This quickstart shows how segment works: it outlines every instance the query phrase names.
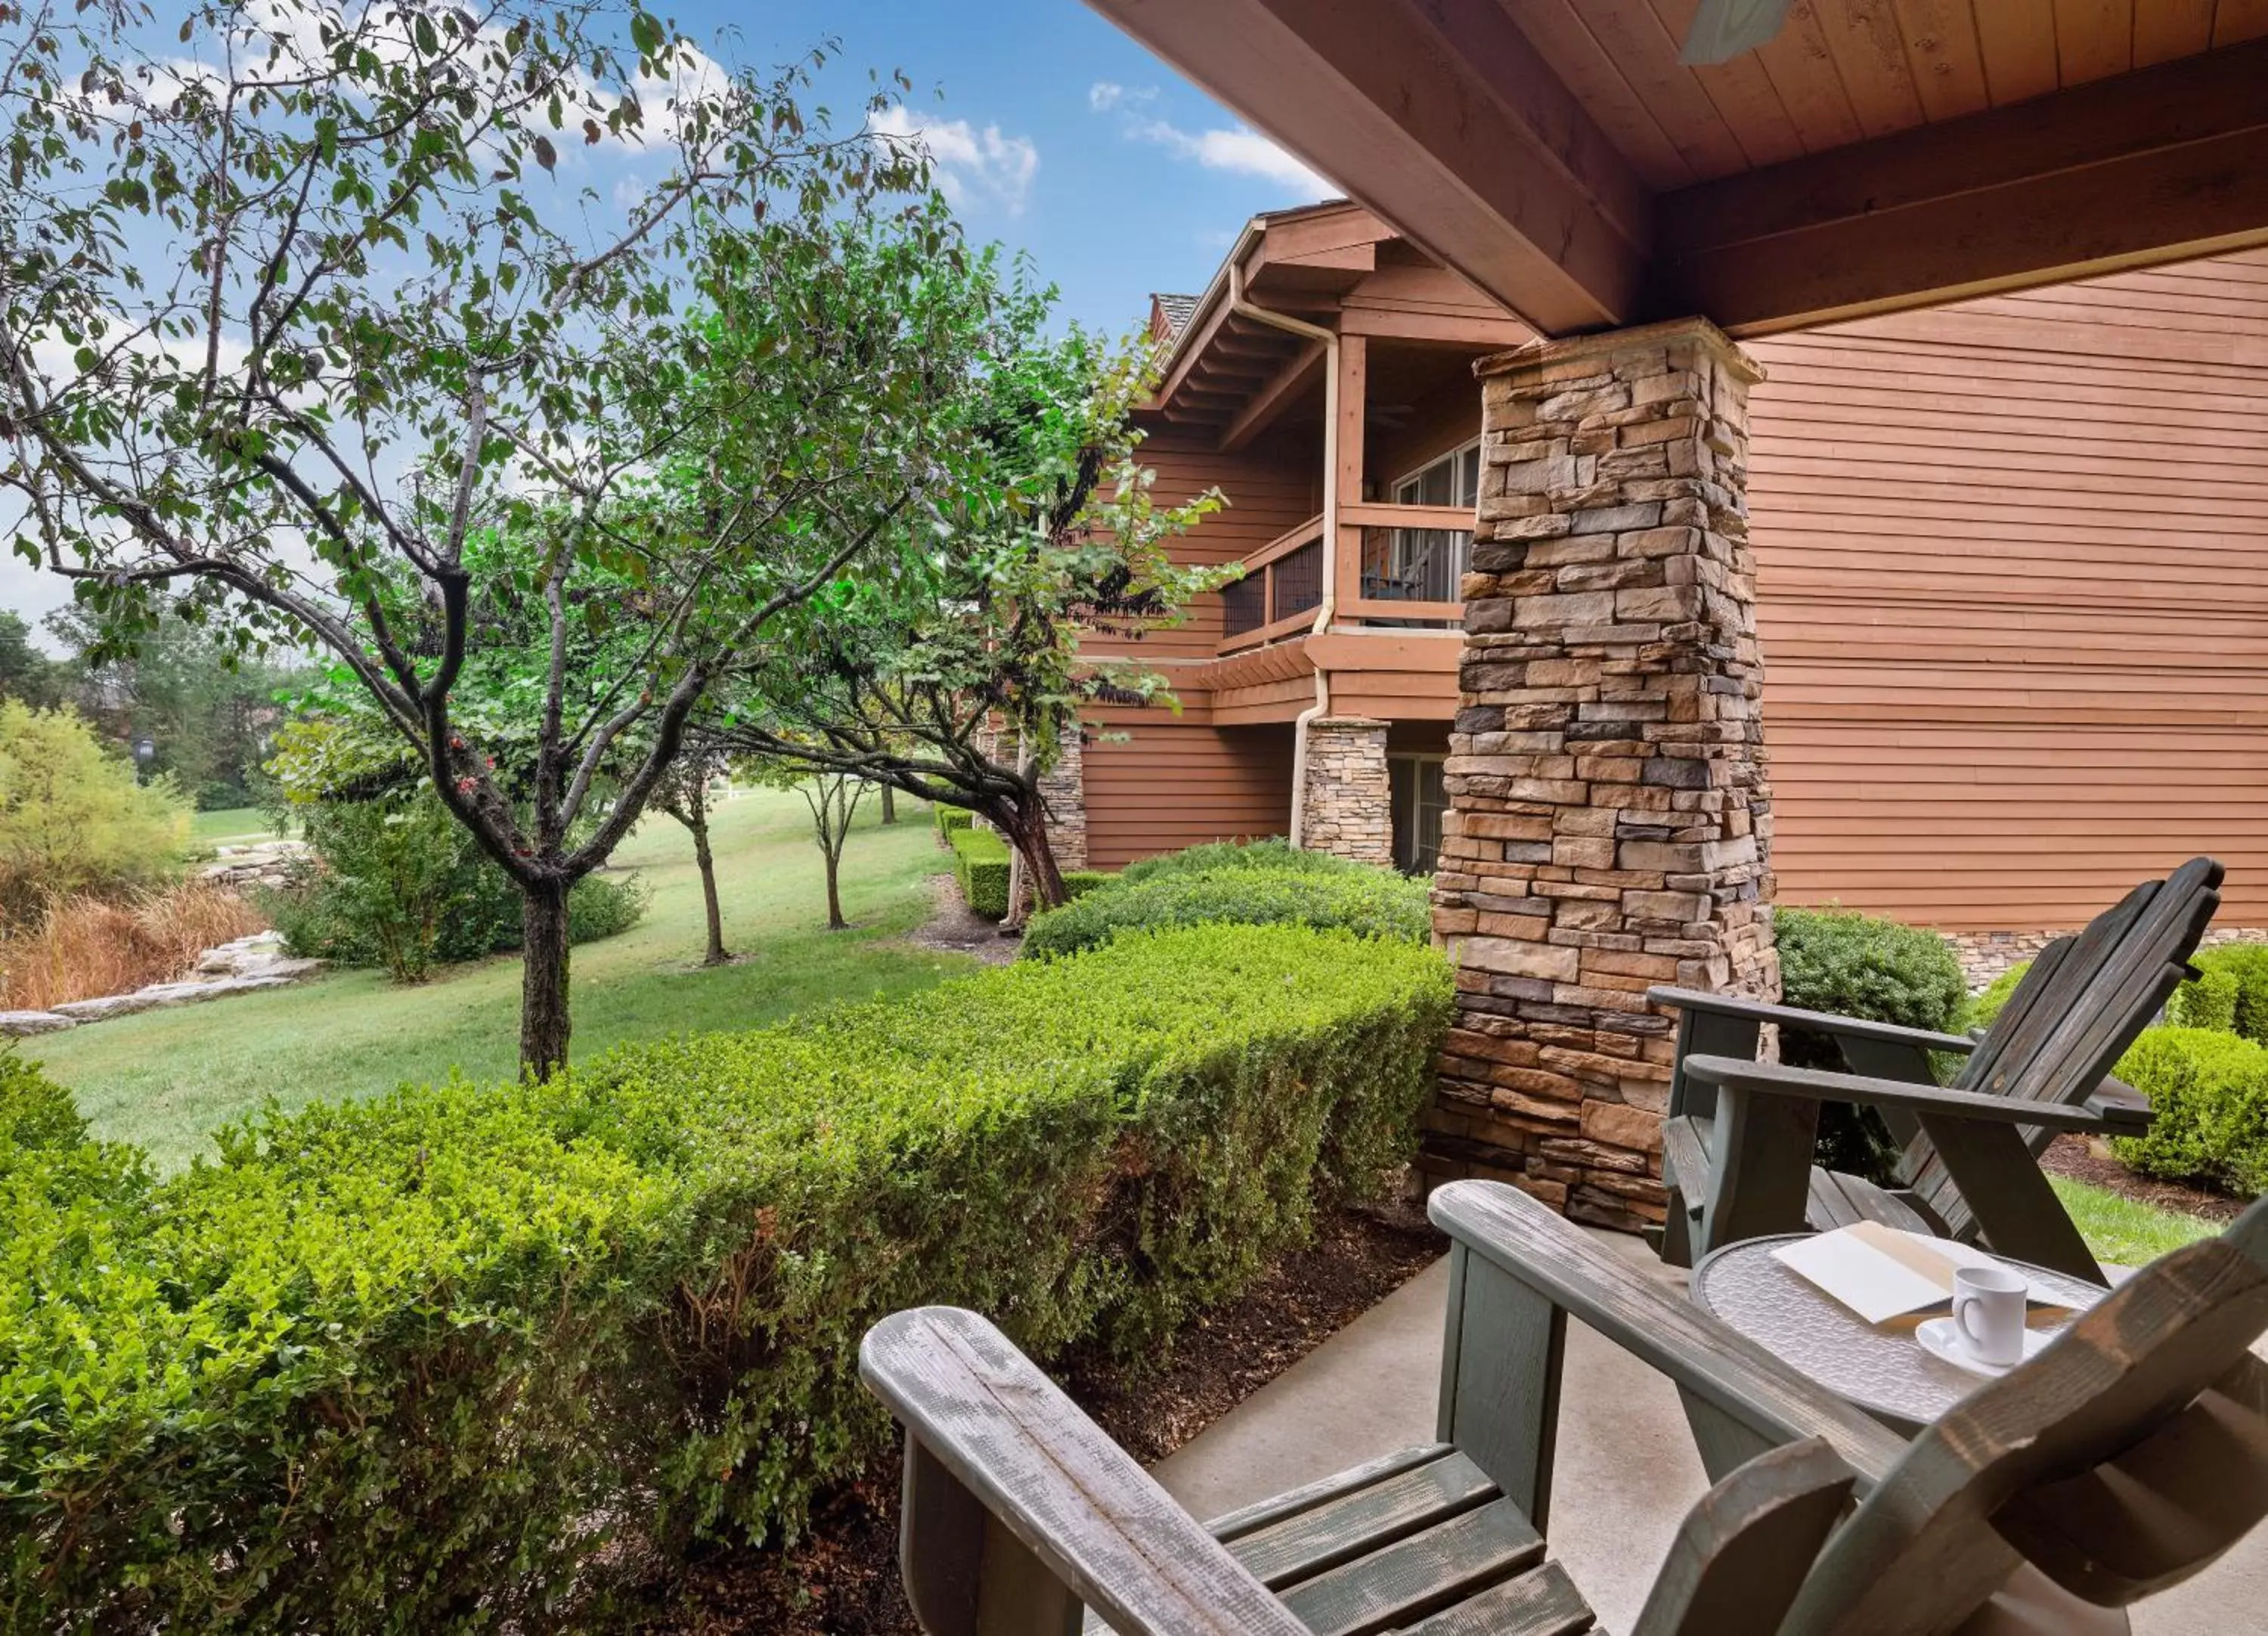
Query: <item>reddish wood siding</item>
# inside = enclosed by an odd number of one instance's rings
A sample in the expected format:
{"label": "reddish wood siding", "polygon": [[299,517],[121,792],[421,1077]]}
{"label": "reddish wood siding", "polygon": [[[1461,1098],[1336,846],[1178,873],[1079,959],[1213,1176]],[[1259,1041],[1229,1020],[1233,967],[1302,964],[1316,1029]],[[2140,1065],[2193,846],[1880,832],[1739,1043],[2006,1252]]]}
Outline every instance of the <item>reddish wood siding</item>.
{"label": "reddish wood siding", "polygon": [[1116,711],[1102,713],[1106,728],[1131,735],[1123,741],[1090,742],[1084,757],[1089,860],[1094,867],[1116,868],[1139,858],[1215,840],[1286,834],[1289,827],[1292,734],[1289,726],[1219,727],[1159,711]]}
{"label": "reddish wood siding", "polygon": [[[1202,521],[1174,549],[1177,562],[1216,564],[1239,560],[1320,511],[1320,455],[1310,453],[1304,460],[1272,438],[1241,453],[1225,454],[1210,448],[1211,432],[1192,437],[1167,428],[1154,431],[1137,453],[1140,463],[1155,473],[1152,496],[1160,505],[1180,505],[1217,486],[1230,504]],[[1211,660],[1222,635],[1221,600],[1216,593],[1199,597],[1184,624],[1131,644],[1097,638],[1085,644],[1089,652],[1125,652],[1156,660],[1175,658]]]}
{"label": "reddish wood siding", "polygon": [[2268,253],[2254,253],[1752,343],[1771,378],[1755,393],[1751,493],[1782,897],[1795,903],[1832,899],[1954,929],[2079,925],[2146,873],[2205,851],[2231,866],[2224,924],[2268,925]]}

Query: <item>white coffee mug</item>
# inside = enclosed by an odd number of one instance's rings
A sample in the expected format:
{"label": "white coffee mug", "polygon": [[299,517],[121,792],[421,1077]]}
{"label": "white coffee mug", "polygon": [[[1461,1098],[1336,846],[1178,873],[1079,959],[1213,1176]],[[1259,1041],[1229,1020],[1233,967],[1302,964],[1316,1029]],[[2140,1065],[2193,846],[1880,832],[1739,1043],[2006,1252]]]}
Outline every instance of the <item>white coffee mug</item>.
{"label": "white coffee mug", "polygon": [[2010,1366],[2022,1360],[2028,1281],[2010,1270],[1998,1265],[1959,1269],[1955,1272],[1952,1315],[1962,1338],[1971,1354],[1985,1363]]}

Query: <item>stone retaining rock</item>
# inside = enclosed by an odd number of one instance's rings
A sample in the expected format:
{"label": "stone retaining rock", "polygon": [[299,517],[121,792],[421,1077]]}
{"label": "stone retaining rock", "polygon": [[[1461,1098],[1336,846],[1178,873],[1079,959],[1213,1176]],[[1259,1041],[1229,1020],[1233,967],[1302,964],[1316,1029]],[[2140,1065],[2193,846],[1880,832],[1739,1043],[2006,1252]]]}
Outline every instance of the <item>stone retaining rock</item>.
{"label": "stone retaining rock", "polygon": [[56,1032],[85,1023],[240,993],[285,986],[326,963],[319,960],[291,957],[284,953],[283,934],[269,930],[205,950],[199,959],[193,977],[150,985],[125,993],[66,1002],[48,1012],[28,1011],[0,1012],[0,1035],[22,1037]]}

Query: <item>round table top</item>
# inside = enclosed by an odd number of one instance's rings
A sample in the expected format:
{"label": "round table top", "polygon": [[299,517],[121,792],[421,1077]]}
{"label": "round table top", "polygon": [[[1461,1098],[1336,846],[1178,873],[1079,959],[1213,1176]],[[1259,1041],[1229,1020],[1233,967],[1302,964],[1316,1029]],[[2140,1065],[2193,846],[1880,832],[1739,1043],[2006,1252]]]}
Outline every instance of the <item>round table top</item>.
{"label": "round table top", "polygon": [[[1933,1421],[1989,1379],[1926,1352],[1913,1335],[1921,1315],[1872,1325],[1775,1258],[1771,1251],[1808,1234],[1778,1234],[1734,1243],[1707,1255],[1692,1269],[1690,1288],[1696,1303],[1828,1389],[1867,1411],[1911,1430]],[[2081,1310],[2108,1293],[2101,1287],[2051,1271],[2011,1261]],[[2072,1314],[2050,1309],[2032,1313],[2031,1327],[2052,1330],[2068,1323]]]}

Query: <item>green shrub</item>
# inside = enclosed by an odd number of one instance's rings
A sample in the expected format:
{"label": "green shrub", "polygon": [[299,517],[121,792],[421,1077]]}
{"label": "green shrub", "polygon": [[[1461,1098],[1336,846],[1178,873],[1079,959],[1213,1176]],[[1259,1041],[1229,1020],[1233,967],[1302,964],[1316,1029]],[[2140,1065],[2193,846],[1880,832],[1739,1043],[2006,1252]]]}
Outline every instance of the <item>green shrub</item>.
{"label": "green shrub", "polygon": [[2016,963],[2005,971],[1970,1002],[1958,1021],[1962,1028],[1989,1028],[1997,1019],[2007,1002],[2029,970],[2033,962],[2027,960]]}
{"label": "green shrub", "polygon": [[1348,860],[1291,851],[1278,842],[1249,845],[1208,845],[1132,866],[1063,907],[1033,917],[1020,951],[1025,958],[1052,958],[1094,949],[1128,930],[1206,924],[1297,924],[1422,944],[1431,932],[1427,882]]}
{"label": "green shrub", "polygon": [[[1961,1018],[1967,988],[1957,959],[1945,940],[1934,932],[1851,911],[1782,907],[1774,917],[1785,1003],[1792,1006],[1938,1031],[1949,1031]],[[1876,1114],[1848,1104],[1822,1104],[1816,1139],[1819,1163],[1830,1168],[1890,1183],[1899,1148]],[[1782,1029],[1782,1058],[1795,1066],[1841,1069],[1846,1066],[1830,1040],[1793,1029]]]}
{"label": "green shrub", "polygon": [[[1450,972],[1431,951],[1270,926],[1129,937],[1082,960],[1020,965],[784,1028],[629,1047],[549,1084],[408,1087],[372,1101],[269,1116],[224,1137],[222,1161],[151,1186],[114,1151],[71,1145],[25,1162],[85,1166],[77,1187],[0,1183],[0,1628],[407,1629],[586,1625],[609,1566],[685,1546],[688,1534],[795,1530],[818,1485],[851,1474],[889,1444],[887,1419],[856,1383],[856,1341],[880,1315],[918,1301],[974,1306],[1042,1356],[1085,1335],[1151,1349],[1192,1308],[1230,1294],[1308,1228],[1315,1195],[1364,1190],[1407,1151],[1450,1008]],[[4,1078],[1,1124],[68,1144],[78,1128]]]}
{"label": "green shrub", "polygon": [[1075,900],[1114,880],[1115,876],[1107,872],[1089,870],[1071,870],[1063,872],[1062,877],[1067,901]]}
{"label": "green shrub", "polygon": [[2146,1174],[2180,1180],[2204,1180],[2248,1196],[2268,1190],[2268,1048],[2231,1033],[2194,1027],[2161,1027],[2146,1030],[2120,1061],[2115,1073],[2149,1096],[2154,1116],[2146,1135],[2116,1139],[2112,1145],[2122,1161]]}
{"label": "green shrub", "polygon": [[[603,940],[628,930],[644,917],[652,895],[641,878],[636,875],[593,874],[585,876],[571,888],[567,905],[570,941],[576,945]],[[512,947],[518,947],[523,937],[516,917],[512,930]]]}
{"label": "green shrub", "polygon": [[964,809],[939,805],[932,807],[933,822],[939,837],[949,843],[954,832],[970,829],[974,823],[974,814]]}
{"label": "green shrub", "polygon": [[1210,843],[1138,860],[1127,866],[1116,878],[1130,884],[1173,874],[1211,874],[1234,869],[1320,873],[1332,873],[1368,867],[1329,854],[1297,849],[1280,837],[1246,842]]}
{"label": "green shrub", "polygon": [[2191,961],[2202,975],[2179,985],[2167,1005],[2168,1021],[2179,1026],[2230,1031],[2258,1043],[2268,1043],[2268,944],[2235,942],[2200,951]]}
{"label": "green shrub", "polygon": [[996,920],[1005,917],[1009,910],[1009,849],[1004,839],[992,830],[964,828],[951,831],[950,839],[955,859],[955,875],[965,903],[977,915]]}
{"label": "green shrub", "polygon": [[132,764],[99,740],[89,723],[70,707],[38,711],[11,697],[0,700],[0,922],[35,923],[49,902],[79,893],[117,895],[154,887],[176,875],[188,849],[191,808],[169,776],[146,785],[138,783]]}
{"label": "green shrub", "polygon": [[[428,792],[412,798],[311,802],[298,807],[314,859],[298,866],[289,886],[261,895],[261,906],[294,953],[350,966],[381,967],[398,982],[423,982],[437,967],[519,948],[523,940],[519,889],[480,849],[471,835]],[[643,917],[648,896],[634,881],[593,875],[575,884],[569,900],[570,938],[578,943],[615,934]]]}

